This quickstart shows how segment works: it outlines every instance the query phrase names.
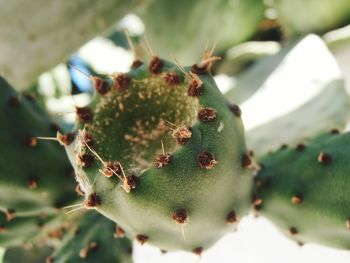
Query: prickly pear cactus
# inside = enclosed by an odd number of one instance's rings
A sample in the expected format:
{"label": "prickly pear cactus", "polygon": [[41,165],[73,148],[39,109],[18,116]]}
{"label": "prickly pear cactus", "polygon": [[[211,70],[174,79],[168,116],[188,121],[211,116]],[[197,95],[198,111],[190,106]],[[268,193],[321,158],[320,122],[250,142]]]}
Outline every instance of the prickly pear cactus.
{"label": "prickly pear cactus", "polygon": [[42,213],[41,215],[10,218],[4,214],[0,214],[0,247],[7,248],[21,246],[26,249],[29,249],[38,246],[42,246],[57,247],[61,242],[61,240],[67,232],[68,229],[72,227],[80,216],[79,214],[71,215],[66,215],[62,213],[54,215],[49,215]]}
{"label": "prickly pear cactus", "polygon": [[73,263],[84,262],[86,263],[99,261],[100,262],[127,263],[131,263],[132,261],[131,255],[132,251],[132,246],[131,242],[125,238],[116,236],[115,228],[115,224],[111,221],[95,212],[89,212],[81,218],[76,227],[70,229],[69,232],[62,241],[62,245],[51,255],[47,257],[46,262],[63,263]]}
{"label": "prickly pear cactus", "polygon": [[[146,11],[140,15],[146,26],[145,34],[162,57],[169,58],[174,55],[185,63],[193,63],[199,59],[206,42],[217,43],[217,49],[225,49],[248,39],[259,29],[259,23],[264,19],[264,5],[262,0],[221,0],[211,1],[191,0],[193,1],[181,0],[176,1],[168,0],[154,1],[150,3]],[[220,24],[220,30],[216,27]]]}
{"label": "prickly pear cactus", "polygon": [[21,246],[27,244],[29,244],[39,236],[45,236],[45,234],[40,234],[41,231],[46,233],[46,229],[43,228],[44,225],[53,219],[52,216],[38,216],[22,217],[10,218],[1,212],[0,217],[0,247],[6,247]]}
{"label": "prickly pear cactus", "polygon": [[350,249],[350,204],[349,200],[350,190],[349,186],[350,182],[350,167],[348,159],[350,148],[350,133],[340,134],[335,130],[329,134],[321,136],[311,141],[288,148],[283,147],[278,151],[262,159],[262,169],[256,178],[256,195],[255,200],[259,200],[257,208],[261,214],[267,217],[279,227],[282,231],[301,244],[311,242],[342,249]]}
{"label": "prickly pear cactus", "polygon": [[126,74],[114,74],[111,79],[93,78],[97,93],[90,105],[77,109],[77,124],[74,141],[63,141],[70,159],[74,167],[81,190],[85,197],[85,208],[94,209],[118,223],[118,231],[143,244],[148,242],[165,250],[187,250],[200,254],[202,250],[209,247],[224,234],[232,231],[238,221],[246,214],[249,207],[252,181],[251,160],[246,150],[240,111],[237,106],[230,106],[218,90],[214,81],[207,72],[211,60],[193,66],[190,71],[154,56],[148,64],[134,63],[134,69]]}
{"label": "prickly pear cactus", "polygon": [[38,140],[36,136],[52,136],[56,134],[58,128],[50,119],[44,111],[39,107],[31,96],[20,95],[14,91],[4,79],[0,77],[0,121],[1,125],[0,134],[0,210],[11,218],[18,216],[38,215],[42,213],[56,213],[58,208],[71,201],[76,197],[74,190],[74,180],[71,176],[73,170],[59,145]]}
{"label": "prickly pear cactus", "polygon": [[2,262],[5,263],[12,263],[19,262],[34,263],[45,262],[47,256],[51,254],[52,253],[52,249],[51,247],[43,246],[37,246],[29,248],[17,247],[13,247],[7,250],[5,254]]}
{"label": "prickly pear cactus", "polygon": [[350,22],[349,12],[350,14],[350,1],[346,0],[273,0],[272,5],[276,10],[280,22],[287,35],[295,35],[306,34],[312,32],[319,33],[323,33],[345,25]]}

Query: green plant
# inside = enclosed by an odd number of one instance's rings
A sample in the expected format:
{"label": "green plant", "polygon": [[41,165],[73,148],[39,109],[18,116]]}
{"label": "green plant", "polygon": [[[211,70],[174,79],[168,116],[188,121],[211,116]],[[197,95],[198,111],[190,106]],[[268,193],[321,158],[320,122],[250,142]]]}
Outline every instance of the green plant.
{"label": "green plant", "polygon": [[[125,74],[115,74],[110,81],[98,78],[95,82],[96,94],[90,105],[77,110],[77,124],[74,141],[66,143],[67,152],[75,170],[80,187],[85,195],[85,206],[89,209],[93,208],[118,223],[129,238],[136,238],[141,244],[148,242],[166,250],[182,249],[191,251],[199,248],[203,249],[214,243],[221,233],[232,231],[233,226],[248,210],[250,203],[250,194],[252,174],[248,169],[252,164],[245,147],[240,111],[237,106],[230,106],[218,90],[213,80],[207,72],[211,62],[195,65],[190,69],[182,69],[173,64],[154,56],[150,62],[142,65]],[[203,234],[201,226],[204,217],[209,227]],[[231,136],[236,139],[228,140]]]}
{"label": "green plant", "polygon": [[348,186],[349,175],[347,157],[349,153],[349,133],[339,134],[339,130],[333,130],[328,134],[321,135],[313,140],[299,143],[288,147],[284,147],[265,157],[261,161],[262,169],[256,178],[256,198],[261,199],[261,204],[255,207],[260,213],[270,219],[284,232],[300,243],[314,242],[342,249],[349,249],[349,237],[350,221],[348,196],[350,192]]}
{"label": "green plant", "polygon": [[[316,243],[341,249],[349,249],[350,209],[348,197],[350,193],[347,156],[350,144],[348,132],[341,134],[350,119],[350,104],[344,80],[326,43],[338,56],[350,39],[347,27],[338,29],[350,21],[348,1],[323,0],[322,7],[317,1],[257,0],[177,1],[159,0],[139,1],[106,0],[89,9],[87,3],[71,7],[71,17],[66,20],[69,4],[57,3],[57,21],[65,21],[47,34],[44,20],[55,8],[37,3],[31,7],[38,11],[36,16],[25,17],[26,26],[22,29],[12,17],[8,26],[0,25],[0,32],[4,32],[4,55],[0,62],[0,132],[0,246],[4,249],[3,262],[132,262],[132,240],[153,245],[164,251],[184,250],[198,255],[215,244],[223,236],[237,229],[238,223],[252,211],[267,218],[298,243]],[[94,89],[92,97],[85,96],[86,103],[82,105],[78,82],[68,83],[68,89],[55,80],[54,87],[60,89],[55,98],[42,91],[49,87],[34,84],[39,73],[70,55],[72,51],[99,31],[107,29],[122,15],[132,11],[144,21],[145,35],[122,35],[123,22],[112,37],[117,49],[126,52],[127,41],[135,59],[126,72],[102,72],[86,57],[89,73],[75,65],[60,66],[67,78],[70,69],[88,79]],[[231,88],[223,96],[216,82],[218,74],[224,74]],[[300,101],[292,105],[293,98],[287,86],[299,77],[294,88],[302,93]],[[3,4],[0,13],[20,5],[20,14],[30,9],[31,5]],[[71,111],[64,100],[69,100],[74,112],[55,114],[59,111]],[[64,45],[56,36],[71,36]],[[60,79],[58,71],[51,71],[52,80]],[[308,33],[323,33],[334,29],[322,38]],[[25,63],[12,58],[19,52]],[[252,110],[259,119],[252,125]],[[270,121],[263,114],[265,108],[270,112]],[[209,49],[206,45],[216,42],[216,48]],[[14,90],[5,78],[15,85],[20,92]],[[179,62],[193,65],[184,68]],[[243,115],[238,104],[243,104]]]}

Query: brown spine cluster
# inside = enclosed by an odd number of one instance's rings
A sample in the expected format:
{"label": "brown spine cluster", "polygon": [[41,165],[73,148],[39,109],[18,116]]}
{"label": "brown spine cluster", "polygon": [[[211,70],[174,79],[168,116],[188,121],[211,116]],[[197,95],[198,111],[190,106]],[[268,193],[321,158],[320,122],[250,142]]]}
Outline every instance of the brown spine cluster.
{"label": "brown spine cluster", "polygon": [[172,219],[178,224],[184,224],[188,223],[188,221],[189,217],[187,212],[186,209],[179,209],[175,211],[172,215]]}
{"label": "brown spine cluster", "polygon": [[158,168],[158,169],[166,166],[170,163],[172,159],[172,155],[168,153],[164,153],[166,154],[161,154],[157,156],[155,163],[156,168]]}
{"label": "brown spine cluster", "polygon": [[96,193],[92,193],[92,195],[91,193],[85,201],[84,204],[87,209],[92,209],[98,206],[100,206],[101,202],[100,198]]}
{"label": "brown spine cluster", "polygon": [[155,56],[154,55],[150,62],[149,67],[149,71],[153,74],[160,74],[162,71],[163,67],[163,63],[160,59],[159,57]]}
{"label": "brown spine cluster", "polygon": [[115,74],[117,75],[113,76],[114,84],[115,87],[118,92],[122,92],[127,89],[127,88],[131,82],[131,78],[126,74],[125,74],[119,73],[121,74]]}
{"label": "brown spine cluster", "polygon": [[209,122],[213,121],[216,117],[216,110],[212,108],[208,107],[206,107],[201,109],[200,109],[197,116],[200,121],[203,122]]}
{"label": "brown spine cluster", "polygon": [[202,168],[207,169],[211,169],[218,163],[215,159],[214,155],[207,151],[204,151],[200,153],[197,158],[199,166]]}

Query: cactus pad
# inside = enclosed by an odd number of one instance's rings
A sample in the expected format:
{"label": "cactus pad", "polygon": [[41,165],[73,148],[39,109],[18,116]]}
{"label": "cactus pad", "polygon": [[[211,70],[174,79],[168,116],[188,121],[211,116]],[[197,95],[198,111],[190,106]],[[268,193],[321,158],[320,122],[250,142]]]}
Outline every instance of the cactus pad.
{"label": "cactus pad", "polygon": [[333,130],[330,134],[320,136],[309,142],[298,144],[294,147],[289,148],[283,147],[278,151],[262,159],[263,168],[257,177],[256,186],[257,194],[256,198],[260,200],[261,204],[257,206],[260,213],[268,218],[273,222],[285,233],[300,243],[316,243],[340,249],[350,249],[350,204],[349,200],[350,190],[350,167],[348,159],[350,148],[350,133],[338,134],[337,130]]}
{"label": "cactus pad", "polygon": [[43,212],[48,213],[57,213],[57,208],[69,202],[76,197],[74,190],[74,179],[71,177],[72,171],[71,165],[58,144],[39,141],[36,136],[52,136],[56,135],[57,127],[37,104],[32,97],[16,93],[4,79],[0,78],[0,122],[1,124],[0,135],[0,211],[7,214],[11,213],[13,217],[38,215]]}
{"label": "cactus pad", "polygon": [[[117,223],[122,231],[130,238],[134,238],[142,244],[148,242],[166,250],[175,250],[179,249],[197,252],[209,247],[224,234],[231,231],[249,208],[252,179],[251,161],[246,152],[242,123],[238,107],[230,107],[217,88],[212,78],[207,72],[208,64],[198,64],[187,70],[154,56],[149,64],[144,64],[125,74],[114,74],[111,78],[94,81],[97,93],[90,105],[84,107],[82,112],[77,111],[77,125],[74,142],[65,143],[67,152],[74,167],[80,187],[85,196],[85,208],[96,210]],[[101,94],[101,85],[105,86]]]}
{"label": "cactus pad", "polygon": [[115,225],[113,222],[94,212],[89,212],[82,217],[78,222],[77,226],[70,229],[68,234],[64,238],[60,246],[51,256],[47,257],[46,262],[63,263],[75,263],[82,262],[86,263],[95,262],[97,258],[99,262],[131,263],[132,259],[131,255],[132,251],[132,245],[130,241],[125,238],[116,236],[115,229]]}

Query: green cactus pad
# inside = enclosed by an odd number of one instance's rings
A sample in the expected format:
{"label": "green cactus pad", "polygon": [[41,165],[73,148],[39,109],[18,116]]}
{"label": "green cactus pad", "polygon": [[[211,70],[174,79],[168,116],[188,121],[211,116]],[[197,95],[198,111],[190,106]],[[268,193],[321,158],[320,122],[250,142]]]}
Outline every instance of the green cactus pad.
{"label": "green cactus pad", "polygon": [[98,93],[90,104],[77,114],[78,122],[75,141],[65,146],[74,167],[81,190],[85,193],[85,206],[89,209],[93,208],[117,223],[129,238],[135,238],[142,244],[147,242],[166,250],[176,250],[181,249],[198,253],[203,249],[208,248],[224,234],[233,230],[237,222],[246,214],[249,207],[252,182],[251,160],[246,152],[243,127],[238,106],[230,106],[217,88],[215,82],[207,72],[207,64],[193,66],[191,74],[169,62],[153,57],[149,64],[144,64],[126,74],[116,74],[109,80],[94,81]]}
{"label": "green cactus pad", "polygon": [[350,204],[349,200],[350,190],[350,165],[349,161],[350,145],[350,133],[338,134],[335,129],[329,134],[320,136],[311,141],[288,148],[284,147],[278,151],[263,158],[262,163],[262,169],[257,176],[256,185],[257,196],[255,198],[261,202],[257,207],[261,214],[269,219],[274,223],[285,233],[300,243],[316,243],[340,249],[350,249]]}
{"label": "green cactus pad", "polygon": [[32,263],[38,263],[45,262],[47,256],[51,254],[53,249],[54,248],[43,246],[38,247],[33,247],[28,248],[20,247],[14,247],[6,250],[2,263],[15,263],[19,262]]}
{"label": "green cactus pad", "polygon": [[43,212],[48,213],[57,213],[56,208],[65,204],[71,200],[76,196],[74,192],[74,181],[71,176],[72,170],[63,150],[58,143],[40,141],[35,137],[40,136],[55,136],[57,131],[56,125],[52,123],[47,115],[36,103],[31,96],[26,96],[16,93],[4,79],[0,77],[0,121],[1,125],[0,136],[0,211],[7,213],[12,211],[17,216],[22,216],[37,215]]}
{"label": "green cactus pad", "polygon": [[287,35],[301,35],[311,33],[324,33],[330,30],[332,30],[350,23],[350,1],[346,0],[272,0],[272,6],[276,11],[280,22],[283,29]]}
{"label": "green cactus pad", "polygon": [[21,217],[16,217],[9,220],[9,216],[0,212],[0,246],[6,248],[18,246],[22,246],[26,248],[29,248],[36,245],[40,246],[44,245],[51,246],[55,246],[60,243],[60,241],[66,233],[66,231],[74,222],[79,215],[80,214],[70,215],[61,214],[59,215],[47,215],[43,214],[35,216]]}
{"label": "green cactus pad", "polygon": [[264,5],[262,0],[246,0],[242,1],[232,0],[203,1],[199,0],[180,0],[176,1],[168,0],[154,1],[148,5],[147,10],[140,15],[146,27],[145,34],[151,41],[151,45],[162,57],[169,58],[174,55],[184,63],[193,63],[201,58],[202,52],[201,51],[205,46],[207,42],[217,43],[217,49],[225,49],[244,41],[251,37],[258,30],[260,23],[264,17]]}
{"label": "green cactus pad", "polygon": [[132,246],[131,241],[125,238],[117,237],[115,234],[115,223],[100,215],[95,212],[89,212],[82,217],[75,228],[71,229],[70,233],[66,235],[60,247],[50,256],[46,260],[46,262],[63,263],[72,263],[85,262],[83,263],[96,262],[132,263]]}

